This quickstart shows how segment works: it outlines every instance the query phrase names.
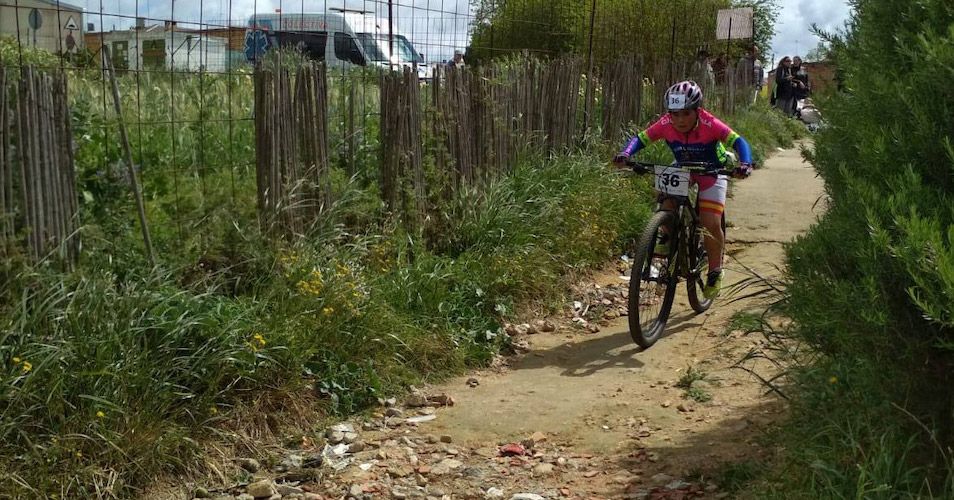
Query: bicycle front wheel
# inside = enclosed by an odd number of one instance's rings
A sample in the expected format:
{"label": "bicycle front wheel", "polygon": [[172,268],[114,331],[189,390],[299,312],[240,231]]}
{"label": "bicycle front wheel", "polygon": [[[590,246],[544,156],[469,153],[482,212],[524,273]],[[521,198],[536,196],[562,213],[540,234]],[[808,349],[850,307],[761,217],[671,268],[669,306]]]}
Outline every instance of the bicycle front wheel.
{"label": "bicycle front wheel", "polygon": [[[677,252],[676,217],[674,213],[669,211],[658,211],[649,221],[637,246],[630,282],[629,303],[629,323],[631,338],[643,348],[649,348],[659,339],[665,328],[671,309],[678,279],[675,273],[675,265]],[[669,244],[665,255],[656,254],[657,245],[664,234],[668,234]]]}

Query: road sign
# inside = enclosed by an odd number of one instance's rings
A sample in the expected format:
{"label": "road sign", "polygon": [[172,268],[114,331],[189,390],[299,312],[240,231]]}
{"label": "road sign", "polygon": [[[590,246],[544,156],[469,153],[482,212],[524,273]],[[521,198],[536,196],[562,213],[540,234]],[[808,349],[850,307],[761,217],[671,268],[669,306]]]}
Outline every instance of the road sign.
{"label": "road sign", "polygon": [[34,30],[39,30],[43,23],[43,19],[42,15],[38,9],[35,8],[30,11],[28,18],[28,23],[30,28]]}
{"label": "road sign", "polygon": [[77,24],[72,16],[70,16],[67,20],[64,26],[65,29],[70,30],[75,30],[79,29]]}
{"label": "road sign", "polygon": [[718,11],[717,24],[717,40],[742,39],[750,39],[754,37],[754,12],[752,8],[740,8],[738,9],[722,9]]}

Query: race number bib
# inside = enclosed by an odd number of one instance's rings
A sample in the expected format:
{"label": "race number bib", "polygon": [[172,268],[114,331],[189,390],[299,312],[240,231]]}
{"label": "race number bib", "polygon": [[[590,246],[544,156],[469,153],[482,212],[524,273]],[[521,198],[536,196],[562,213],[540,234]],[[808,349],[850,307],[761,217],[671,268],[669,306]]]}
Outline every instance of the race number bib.
{"label": "race number bib", "polygon": [[664,194],[675,196],[688,196],[690,180],[690,173],[679,168],[669,167],[656,167],[655,172],[655,189]]}
{"label": "race number bib", "polygon": [[685,109],[686,105],[686,94],[668,94],[668,109],[673,110],[680,110]]}

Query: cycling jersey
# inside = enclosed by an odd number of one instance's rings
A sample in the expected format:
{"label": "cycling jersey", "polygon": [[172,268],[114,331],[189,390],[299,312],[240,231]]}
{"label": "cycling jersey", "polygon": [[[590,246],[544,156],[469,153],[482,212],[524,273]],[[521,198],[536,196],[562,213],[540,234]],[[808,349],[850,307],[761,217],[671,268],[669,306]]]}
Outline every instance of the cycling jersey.
{"label": "cycling jersey", "polygon": [[[727,160],[725,146],[729,145],[738,153],[740,162],[751,165],[752,161],[751,148],[745,140],[712,114],[700,108],[696,126],[688,133],[680,132],[673,126],[671,116],[667,114],[629,142],[622,153],[628,157],[658,140],[666,140],[677,161],[709,163],[714,169],[723,166]],[[699,211],[721,215],[724,210],[728,180],[710,176],[692,175],[691,180],[699,186]]]}
{"label": "cycling jersey", "polygon": [[731,147],[738,153],[740,163],[752,164],[751,148],[743,138],[709,112],[700,108],[696,125],[690,132],[685,134],[676,130],[672,123],[671,115],[667,114],[631,140],[622,152],[628,156],[659,140],[666,140],[677,161],[698,162],[705,162],[717,168],[726,162],[725,144]]}

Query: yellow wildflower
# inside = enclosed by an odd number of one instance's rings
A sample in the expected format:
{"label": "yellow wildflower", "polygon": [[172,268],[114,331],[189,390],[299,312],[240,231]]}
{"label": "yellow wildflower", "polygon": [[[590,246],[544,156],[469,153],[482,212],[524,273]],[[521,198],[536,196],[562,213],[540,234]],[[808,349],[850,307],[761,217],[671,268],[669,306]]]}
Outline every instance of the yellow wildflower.
{"label": "yellow wildflower", "polygon": [[837,377],[834,377],[834,376],[830,378],[829,381],[832,384],[836,384],[838,381]]}
{"label": "yellow wildflower", "polygon": [[323,308],[322,312],[327,315],[329,315],[333,313],[334,311],[334,309],[330,307],[325,307],[327,308]]}
{"label": "yellow wildflower", "polygon": [[77,451],[76,453],[76,457],[78,458],[82,458],[82,456],[83,456],[81,452]]}
{"label": "yellow wildflower", "polygon": [[22,368],[25,374],[32,370],[33,364],[27,361],[22,362]]}
{"label": "yellow wildflower", "polygon": [[97,411],[96,414],[97,418],[99,418],[101,419],[105,417],[105,413],[102,411]]}
{"label": "yellow wildflower", "polygon": [[14,357],[12,360],[15,364],[19,364],[21,361],[22,360],[18,357]]}
{"label": "yellow wildflower", "polygon": [[210,408],[210,413],[213,415],[217,415],[218,411],[216,407],[215,408],[214,406]]}
{"label": "yellow wildflower", "polygon": [[253,339],[262,347],[266,346],[266,342],[264,338],[261,334],[257,333],[253,335]]}

